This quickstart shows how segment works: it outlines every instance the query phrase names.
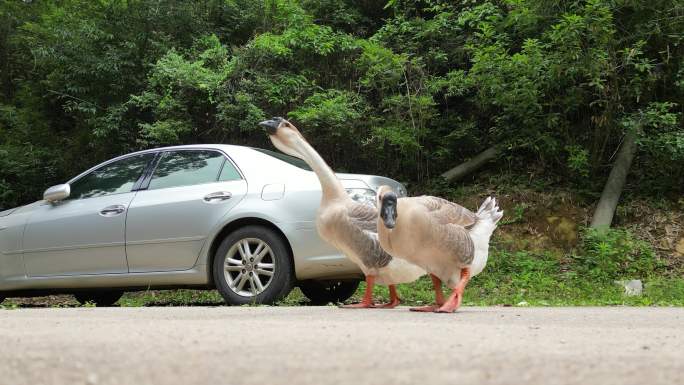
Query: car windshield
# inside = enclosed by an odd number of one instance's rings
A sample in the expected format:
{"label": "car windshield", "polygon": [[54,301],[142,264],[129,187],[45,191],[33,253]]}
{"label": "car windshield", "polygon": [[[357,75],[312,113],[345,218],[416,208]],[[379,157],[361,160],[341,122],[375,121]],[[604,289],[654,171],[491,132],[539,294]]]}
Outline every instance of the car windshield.
{"label": "car windshield", "polygon": [[285,154],[269,150],[258,148],[251,148],[260,152],[273,157],[290,164],[297,167],[309,171],[313,170],[302,160],[298,158]]}

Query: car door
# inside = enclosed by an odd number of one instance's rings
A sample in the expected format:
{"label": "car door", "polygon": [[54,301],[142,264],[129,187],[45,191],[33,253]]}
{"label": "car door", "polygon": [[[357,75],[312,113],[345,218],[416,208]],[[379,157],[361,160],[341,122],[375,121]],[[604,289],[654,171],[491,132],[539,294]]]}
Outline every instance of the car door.
{"label": "car door", "polygon": [[54,203],[44,203],[33,212],[25,228],[23,243],[25,266],[29,277],[113,273],[126,273],[128,269],[125,252],[125,220],[128,207],[134,196],[133,187],[141,182],[146,168],[151,162],[156,154],[148,153],[124,158],[106,164],[70,183],[71,191],[67,199]]}
{"label": "car door", "polygon": [[146,189],[139,191],[129,208],[126,227],[126,250],[130,272],[144,272],[186,270],[193,267],[208,235],[221,218],[245,196],[247,189],[247,184],[235,166],[222,152],[215,150],[175,150],[164,152],[146,184]]}

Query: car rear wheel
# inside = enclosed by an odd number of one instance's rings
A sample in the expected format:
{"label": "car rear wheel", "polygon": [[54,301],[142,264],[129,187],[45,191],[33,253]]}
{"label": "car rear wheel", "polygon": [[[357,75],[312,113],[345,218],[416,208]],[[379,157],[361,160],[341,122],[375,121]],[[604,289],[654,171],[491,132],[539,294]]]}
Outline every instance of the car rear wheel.
{"label": "car rear wheel", "polygon": [[270,229],[260,226],[247,226],[237,230],[230,234],[222,241],[215,254],[213,266],[213,272],[215,284],[218,290],[228,304],[235,305],[258,303],[273,304],[290,293],[294,283],[294,271],[288,249],[280,236]]}
{"label": "car rear wheel", "polygon": [[73,294],[75,298],[81,305],[85,305],[87,303],[94,303],[98,307],[108,307],[114,305],[122,296],[125,292],[118,290],[100,290],[96,291],[81,292]]}
{"label": "car rear wheel", "polygon": [[350,298],[356,291],[360,283],[357,279],[350,281],[305,281],[299,284],[302,292],[310,301],[311,305],[325,305],[332,302],[334,304],[343,302]]}

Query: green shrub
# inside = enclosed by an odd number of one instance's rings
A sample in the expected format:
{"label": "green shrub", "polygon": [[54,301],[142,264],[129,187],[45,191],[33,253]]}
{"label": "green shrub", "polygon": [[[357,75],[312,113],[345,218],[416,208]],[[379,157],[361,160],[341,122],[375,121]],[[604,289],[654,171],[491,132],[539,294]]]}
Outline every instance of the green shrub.
{"label": "green shrub", "polygon": [[604,281],[626,278],[642,278],[650,276],[661,264],[657,259],[654,251],[650,244],[642,240],[637,239],[633,234],[626,230],[618,229],[595,229],[587,228],[582,231],[579,255],[573,256],[577,265],[575,270],[582,274],[586,274],[592,279]]}

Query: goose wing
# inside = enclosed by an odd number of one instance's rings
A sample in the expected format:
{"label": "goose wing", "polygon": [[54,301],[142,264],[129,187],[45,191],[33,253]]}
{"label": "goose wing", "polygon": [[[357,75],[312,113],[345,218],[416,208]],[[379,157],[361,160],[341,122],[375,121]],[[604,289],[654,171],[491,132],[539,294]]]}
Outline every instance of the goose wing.
{"label": "goose wing", "polygon": [[377,233],[377,228],[378,212],[376,208],[355,202],[352,202],[348,207],[347,214],[353,226],[357,227],[361,230]]}
{"label": "goose wing", "polygon": [[387,266],[392,259],[390,255],[382,249],[378,238],[377,229],[378,210],[372,207],[354,202],[348,205],[347,213],[349,229],[348,230],[349,238],[351,242],[350,246],[354,248],[356,253],[367,267],[372,268],[378,268]]}
{"label": "goose wing", "polygon": [[416,199],[428,212],[433,221],[434,221],[438,224],[453,224],[458,225],[464,228],[468,228],[475,224],[477,219],[476,214],[462,206],[439,197],[429,196],[423,196]]}
{"label": "goose wing", "polygon": [[465,265],[469,265],[472,263],[475,256],[475,245],[472,238],[470,236],[470,232],[464,227],[460,225],[452,223],[446,225],[446,231],[444,237],[446,244],[450,245],[451,249],[459,257],[459,262]]}
{"label": "goose wing", "polygon": [[470,232],[464,227],[457,224],[450,223],[438,227],[436,235],[440,238],[442,247],[446,247],[446,251],[450,251],[452,255],[457,256],[459,264],[466,265],[471,264],[474,258],[474,243],[470,235]]}

